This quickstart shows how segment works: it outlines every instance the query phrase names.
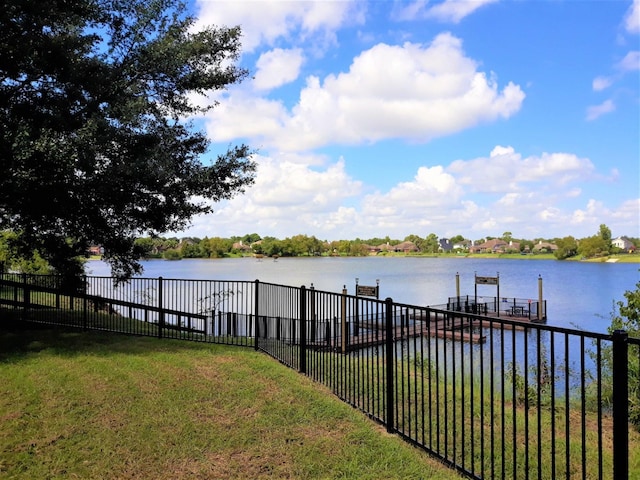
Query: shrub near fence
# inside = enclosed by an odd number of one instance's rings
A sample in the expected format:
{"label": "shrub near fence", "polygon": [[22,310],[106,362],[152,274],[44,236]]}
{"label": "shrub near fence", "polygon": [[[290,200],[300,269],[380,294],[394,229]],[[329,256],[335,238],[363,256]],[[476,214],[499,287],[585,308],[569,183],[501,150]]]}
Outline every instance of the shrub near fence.
{"label": "shrub near fence", "polygon": [[608,335],[409,305],[336,293],[257,282],[206,281],[137,278],[117,287],[109,277],[87,277],[83,291],[60,292],[53,277],[2,275],[0,279],[0,304],[27,320],[128,333],[253,347],[325,385],[339,397],[399,435],[472,478],[551,478],[629,478],[629,445],[640,445],[637,431],[629,428],[627,368],[640,360],[639,343],[622,332]]}

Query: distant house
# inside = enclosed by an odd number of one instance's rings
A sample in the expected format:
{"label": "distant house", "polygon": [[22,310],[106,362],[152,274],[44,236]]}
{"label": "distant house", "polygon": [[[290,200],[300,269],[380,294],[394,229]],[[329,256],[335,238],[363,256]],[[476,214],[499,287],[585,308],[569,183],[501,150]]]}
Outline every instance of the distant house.
{"label": "distant house", "polygon": [[95,245],[91,245],[88,250],[90,255],[96,256],[103,255],[104,253],[104,248],[101,246]]}
{"label": "distant house", "polygon": [[251,251],[251,246],[247,245],[244,244],[242,240],[238,242],[233,243],[232,248],[234,250],[242,252],[246,252]]}
{"label": "distant house", "polygon": [[538,244],[534,245],[533,250],[535,252],[542,252],[544,251],[549,252],[553,252],[557,250],[558,246],[554,244],[549,242],[539,241]]}
{"label": "distant house", "polygon": [[508,246],[505,249],[506,252],[520,252],[521,248],[520,243],[518,242],[509,241],[509,242]]}
{"label": "distant house", "polygon": [[196,241],[190,238],[183,238],[180,242],[176,247],[176,249],[180,250],[186,247],[191,246],[197,245]]}
{"label": "distant house", "polygon": [[616,238],[611,241],[612,246],[616,247],[624,251],[628,251],[629,252],[635,250],[635,245],[628,238],[624,236],[621,236]]}
{"label": "distant house", "polygon": [[374,255],[379,253],[382,252],[393,252],[395,247],[390,245],[389,242],[387,242],[376,246],[366,245],[366,248],[369,250],[370,254]]}
{"label": "distant house", "polygon": [[393,251],[394,249],[394,247],[389,244],[389,242],[385,243],[378,246],[379,251]]}
{"label": "distant house", "polygon": [[439,245],[439,252],[463,251],[467,251],[473,246],[473,242],[469,240],[464,240],[453,242],[449,239],[445,238],[438,239]]}
{"label": "distant house", "polygon": [[368,251],[370,255],[376,255],[382,251],[382,246],[384,245],[376,246],[365,244],[363,244],[364,246]]}
{"label": "distant house", "polygon": [[453,243],[452,248],[455,250],[468,250],[472,246],[472,242],[469,240],[461,240],[463,241]]}
{"label": "distant house", "polygon": [[520,252],[520,243],[511,241],[507,242],[501,239],[493,239],[483,243],[469,247],[469,251],[472,253],[497,253]]}
{"label": "distant house", "polygon": [[499,253],[503,252],[508,243],[500,239],[494,239],[475,245],[471,246],[469,250],[472,253]]}
{"label": "distant house", "polygon": [[438,240],[439,244],[439,251],[445,252],[449,252],[453,250],[454,247],[450,240],[446,238],[442,238]]}
{"label": "distant house", "polygon": [[417,247],[413,242],[409,241],[405,241],[398,244],[392,247],[394,252],[411,253],[419,251]]}

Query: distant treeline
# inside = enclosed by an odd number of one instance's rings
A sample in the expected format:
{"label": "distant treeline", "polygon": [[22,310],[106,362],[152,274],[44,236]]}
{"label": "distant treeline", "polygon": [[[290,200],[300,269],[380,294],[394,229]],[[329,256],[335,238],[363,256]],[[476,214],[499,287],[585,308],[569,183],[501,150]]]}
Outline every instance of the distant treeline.
{"label": "distant treeline", "polygon": [[[255,255],[286,257],[334,255],[345,256],[366,256],[374,254],[402,253],[409,254],[429,254],[444,253],[457,254],[468,252],[476,246],[488,243],[496,239],[502,240],[504,244],[499,253],[553,253],[558,260],[578,255],[586,258],[617,253],[630,252],[640,248],[640,238],[623,237],[628,241],[628,248],[619,248],[612,244],[611,231],[603,224],[596,235],[580,239],[574,237],[522,239],[513,238],[510,232],[506,232],[500,237],[485,237],[481,239],[470,240],[461,235],[443,239],[432,233],[424,237],[409,235],[403,239],[379,238],[328,241],[302,234],[282,239],[268,236],[262,237],[256,233],[227,238],[217,237],[206,238],[186,237],[179,238],[147,237],[136,239],[136,246],[142,250],[146,258],[178,259],[183,258],[220,258],[232,256]],[[538,248],[543,244],[546,248]]]}

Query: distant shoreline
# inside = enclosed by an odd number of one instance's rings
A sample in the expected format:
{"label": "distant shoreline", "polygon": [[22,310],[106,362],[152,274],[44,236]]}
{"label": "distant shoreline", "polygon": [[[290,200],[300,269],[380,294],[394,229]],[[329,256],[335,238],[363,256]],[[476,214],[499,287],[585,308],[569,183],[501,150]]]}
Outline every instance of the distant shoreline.
{"label": "distant shoreline", "polygon": [[[438,254],[410,254],[388,253],[380,255],[372,255],[367,257],[333,256],[324,255],[317,258],[323,258],[327,257],[338,258],[390,258],[394,257],[401,258],[439,258],[452,259],[456,258],[463,259],[501,259],[524,260],[554,260],[560,262],[603,263],[636,263],[640,264],[640,254],[634,254],[616,255],[586,259],[575,257],[568,258],[563,260],[558,260],[551,254],[529,254],[525,255],[517,254],[474,254],[460,255]],[[210,258],[195,258],[201,260],[222,260],[232,258],[253,258],[255,255],[240,255],[233,256]],[[163,260],[163,258],[153,257],[148,257],[141,260]],[[88,260],[102,260],[101,256],[90,256]],[[300,256],[298,257],[277,257],[280,258],[316,258],[311,256]]]}

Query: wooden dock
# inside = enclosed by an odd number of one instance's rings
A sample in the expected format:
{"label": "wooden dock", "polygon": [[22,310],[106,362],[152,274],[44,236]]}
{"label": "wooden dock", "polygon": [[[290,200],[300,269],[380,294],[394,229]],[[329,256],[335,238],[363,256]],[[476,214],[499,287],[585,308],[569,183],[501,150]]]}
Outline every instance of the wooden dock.
{"label": "wooden dock", "polygon": [[[394,326],[392,333],[394,342],[399,340],[417,337],[431,337],[477,344],[485,343],[487,336],[480,330],[488,328],[511,330],[525,330],[528,325],[537,322],[525,316],[514,316],[506,314],[500,317],[496,315],[471,316],[455,312],[449,312],[445,314],[441,312],[427,312],[420,314],[409,315],[406,324]],[[332,337],[324,341],[308,342],[309,348],[349,352],[384,344],[386,340],[386,331],[383,323],[359,322],[359,335],[350,334],[344,342],[341,336]],[[509,320],[504,322],[500,320]]]}
{"label": "wooden dock", "polygon": [[[469,315],[462,312],[448,311],[427,311],[415,314],[410,314],[400,321],[400,325],[395,325],[392,331],[393,341],[417,337],[428,337],[467,342],[474,344],[486,343],[487,336],[482,330],[489,328],[508,330],[524,330],[531,324],[538,321],[525,316],[513,315],[506,312],[500,312],[501,316],[493,312],[483,315]],[[358,325],[358,336],[351,332],[344,341],[341,335],[334,336],[321,340],[307,343],[309,348],[349,352],[384,344],[386,340],[386,331],[383,323],[360,321]]]}
{"label": "wooden dock", "polygon": [[[498,317],[494,312],[482,316],[482,318],[472,317],[462,313],[452,312],[446,314],[430,312],[430,315],[410,315],[410,319],[416,321],[428,322],[437,325],[437,328],[450,329],[473,328],[492,328],[510,330],[514,329],[519,330],[525,330],[529,324],[537,322],[526,316],[521,316],[505,315]],[[500,320],[508,320],[506,323]]]}
{"label": "wooden dock", "polygon": [[[478,333],[464,331],[464,325],[445,326],[435,322],[428,326],[421,322],[415,322],[411,325],[395,326],[392,332],[394,342],[403,339],[418,337],[433,337],[475,343],[482,343],[486,342],[486,336]],[[341,336],[331,338],[327,341],[308,342],[307,347],[317,349],[328,349],[336,351],[345,351],[349,352],[378,345],[386,344],[386,331],[383,325],[360,323],[361,332],[357,335],[352,334],[346,339],[345,346]]]}

